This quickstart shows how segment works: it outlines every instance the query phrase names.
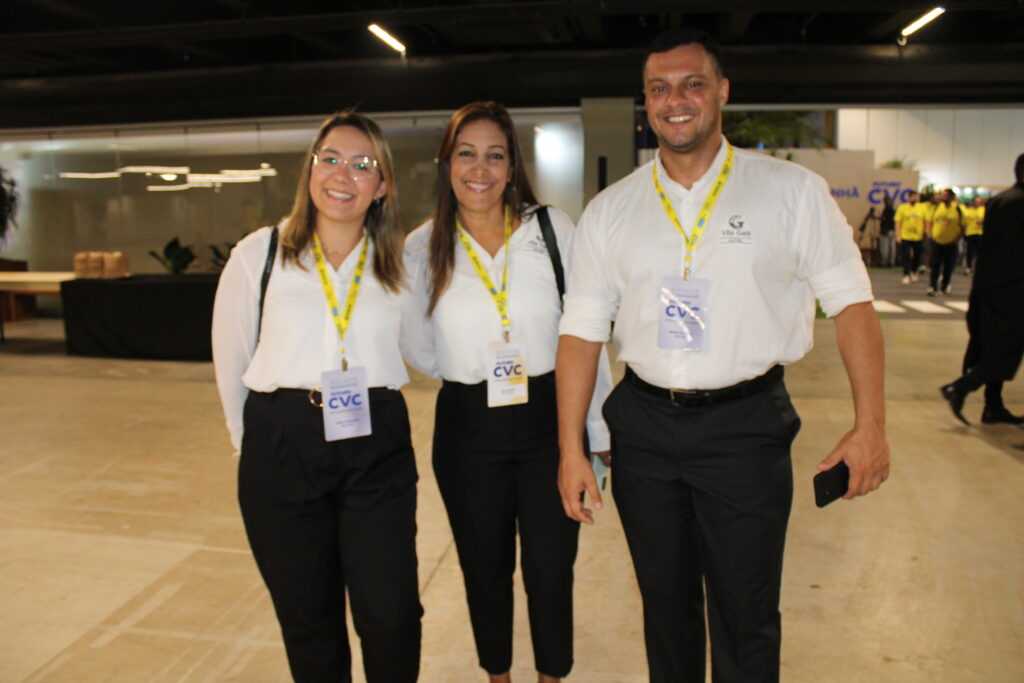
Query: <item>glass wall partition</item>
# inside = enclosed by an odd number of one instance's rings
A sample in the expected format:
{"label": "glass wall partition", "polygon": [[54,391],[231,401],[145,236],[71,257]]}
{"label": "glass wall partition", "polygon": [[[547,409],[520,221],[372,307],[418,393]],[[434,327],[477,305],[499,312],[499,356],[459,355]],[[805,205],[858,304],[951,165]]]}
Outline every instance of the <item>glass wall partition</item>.
{"label": "glass wall partition", "polygon": [[[303,156],[320,120],[317,116],[282,119],[36,131],[0,131],[0,165],[15,181],[21,199],[16,228],[0,248],[0,256],[28,261],[30,270],[72,270],[75,252],[95,250],[126,252],[133,273],[162,272],[163,268],[148,252],[159,252],[174,238],[195,249],[196,258],[189,272],[215,272],[219,267],[215,249],[222,253],[251,230],[276,222],[290,210]],[[571,109],[512,111],[528,170],[541,201],[559,206],[576,219],[582,210],[583,133],[579,111]],[[435,153],[450,112],[374,114],[392,145],[398,177],[402,221],[407,232],[420,224],[434,209]]]}

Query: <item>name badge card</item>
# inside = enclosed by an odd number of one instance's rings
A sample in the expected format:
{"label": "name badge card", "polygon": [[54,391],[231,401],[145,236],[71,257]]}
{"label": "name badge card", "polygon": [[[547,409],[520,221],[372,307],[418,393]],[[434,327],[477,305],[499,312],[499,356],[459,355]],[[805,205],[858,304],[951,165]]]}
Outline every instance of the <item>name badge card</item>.
{"label": "name badge card", "polygon": [[370,435],[372,431],[366,367],[351,367],[347,370],[335,370],[322,373],[321,383],[325,437],[327,441],[333,441]]}
{"label": "name badge card", "polygon": [[697,352],[704,352],[708,331],[708,300],[711,281],[701,278],[693,278],[686,280],[680,277],[664,277],[658,295],[659,316],[658,347],[664,349],[679,349]]}
{"label": "name badge card", "polygon": [[528,376],[523,352],[525,345],[522,341],[514,340],[510,342],[493,342],[489,344],[490,358],[487,387],[488,391],[488,407],[497,407],[511,405],[524,404],[528,402]]}

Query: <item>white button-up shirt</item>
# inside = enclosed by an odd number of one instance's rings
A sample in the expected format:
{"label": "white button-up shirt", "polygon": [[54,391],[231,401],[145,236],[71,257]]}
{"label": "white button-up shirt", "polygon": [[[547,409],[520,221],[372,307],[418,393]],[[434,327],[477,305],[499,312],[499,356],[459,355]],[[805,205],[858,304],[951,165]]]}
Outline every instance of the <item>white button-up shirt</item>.
{"label": "white button-up shirt", "polygon": [[659,292],[663,277],[682,277],[685,242],[667,215],[652,183],[652,165],[657,163],[660,180],[685,230],[691,235],[699,211],[726,158],[725,140],[707,172],[689,190],[670,179],[658,157],[597,195],[587,206],[578,226],[561,333],[592,341],[607,341],[611,322],[615,321],[612,337],[620,356],[644,381],[666,388],[719,389],[763,374],[774,365],[795,362],[812,347],[816,297],[827,315],[834,316],[850,304],[872,300],[871,284],[849,226],[821,177],[798,165],[737,148],[734,167],[693,254],[691,277],[710,279],[710,293],[705,314],[708,325],[704,352],[658,348],[658,333],[661,309]]}
{"label": "white button-up shirt", "polygon": [[[233,444],[239,450],[243,431],[242,414],[248,391],[271,392],[279,388],[311,388],[319,386],[322,372],[341,368],[341,343],[322,288],[310,249],[299,257],[304,270],[293,264],[282,264],[280,245],[266,294],[261,331],[257,345],[260,288],[270,237],[270,227],[253,232],[235,246],[220,278],[213,313],[212,342],[216,379]],[[344,344],[350,366],[366,366],[369,386],[398,388],[410,380],[398,345],[403,332],[401,321],[412,301],[407,289],[399,295],[384,289],[373,274],[374,245],[370,244],[365,272]],[[361,240],[336,271],[327,264],[337,300],[345,302],[362,246]]]}
{"label": "white button-up shirt", "polygon": [[[493,300],[461,245],[456,239],[454,268],[451,281],[429,318],[424,317],[429,296],[428,245],[433,223],[428,221],[407,236],[405,253],[414,295],[425,326],[416,335],[415,347],[407,359],[413,366],[436,377],[465,384],[475,384],[486,381],[490,368],[489,343],[502,340],[503,326]],[[537,214],[533,213],[510,237],[507,285],[511,339],[524,341],[526,366],[529,376],[539,376],[554,371],[561,309],[550,255],[543,239]],[[601,451],[610,449],[610,436],[599,410],[611,389],[611,379],[606,357],[604,353],[587,420],[591,451]],[[569,266],[574,230],[571,219],[562,211],[549,206],[549,212],[567,280],[571,271]],[[470,236],[470,240],[495,286],[500,288],[507,255],[504,246],[493,257]]]}

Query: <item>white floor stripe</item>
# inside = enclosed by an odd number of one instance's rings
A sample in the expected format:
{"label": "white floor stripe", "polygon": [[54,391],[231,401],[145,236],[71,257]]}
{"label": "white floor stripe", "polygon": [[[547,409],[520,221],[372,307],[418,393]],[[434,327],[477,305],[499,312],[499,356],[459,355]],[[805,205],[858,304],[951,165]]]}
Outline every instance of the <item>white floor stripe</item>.
{"label": "white floor stripe", "polygon": [[946,301],[945,305],[956,310],[964,312],[968,310],[969,306],[968,302],[964,301]]}
{"label": "white floor stripe", "polygon": [[951,314],[953,311],[945,306],[926,300],[902,300],[900,303],[905,306],[921,313],[947,314]]}
{"label": "white floor stripe", "polygon": [[881,313],[905,313],[906,309],[902,307],[885,300],[874,300],[872,303],[875,311]]}

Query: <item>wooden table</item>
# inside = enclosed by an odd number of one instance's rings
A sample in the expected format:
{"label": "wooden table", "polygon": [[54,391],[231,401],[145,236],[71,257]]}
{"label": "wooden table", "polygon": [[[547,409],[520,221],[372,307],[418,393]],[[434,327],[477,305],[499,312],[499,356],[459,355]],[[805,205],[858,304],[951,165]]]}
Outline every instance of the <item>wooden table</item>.
{"label": "wooden table", "polygon": [[[7,310],[15,311],[14,298],[16,294],[45,295],[60,295],[60,285],[63,281],[74,279],[74,272],[68,271],[36,271],[20,272],[2,271],[0,275],[0,296],[3,296],[6,302]],[[0,320],[0,341],[5,341],[2,318]]]}

